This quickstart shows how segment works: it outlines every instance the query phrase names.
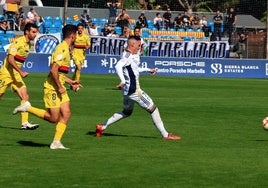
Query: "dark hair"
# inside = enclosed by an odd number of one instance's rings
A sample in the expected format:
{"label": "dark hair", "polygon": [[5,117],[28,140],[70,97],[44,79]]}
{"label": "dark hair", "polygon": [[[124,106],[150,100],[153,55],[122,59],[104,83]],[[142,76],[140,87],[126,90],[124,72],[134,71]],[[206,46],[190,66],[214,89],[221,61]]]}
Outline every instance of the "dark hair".
{"label": "dark hair", "polygon": [[64,39],[68,37],[72,34],[76,33],[77,31],[77,26],[70,24],[68,24],[64,26],[62,30],[63,38]]}
{"label": "dark hair", "polygon": [[24,27],[24,36],[26,33],[26,31],[30,31],[32,29],[30,28],[34,28],[38,29],[38,26],[36,24],[32,23],[27,23]]}
{"label": "dark hair", "polygon": [[84,27],[84,24],[80,23],[78,25],[77,23],[77,28],[80,26]]}
{"label": "dark hair", "polygon": [[141,30],[141,27],[137,26],[134,28],[134,31],[137,29]]}

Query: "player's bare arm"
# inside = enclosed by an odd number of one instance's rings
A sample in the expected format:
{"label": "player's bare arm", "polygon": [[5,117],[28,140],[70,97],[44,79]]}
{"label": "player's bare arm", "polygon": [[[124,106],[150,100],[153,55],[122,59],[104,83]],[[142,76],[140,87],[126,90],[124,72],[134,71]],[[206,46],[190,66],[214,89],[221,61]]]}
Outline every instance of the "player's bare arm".
{"label": "player's bare arm", "polygon": [[78,82],[77,80],[73,80],[67,77],[66,76],[65,83],[66,83],[70,85],[73,89],[75,91],[77,91],[81,88],[83,88],[83,85]]}
{"label": "player's bare arm", "polygon": [[11,66],[17,71],[19,72],[19,73],[22,77],[26,77],[29,73],[25,71],[24,71],[20,68],[18,66],[16,63],[16,62],[13,55],[8,55],[8,61]]}
{"label": "player's bare arm", "polygon": [[64,93],[66,90],[61,84],[59,80],[59,71],[58,73],[59,65],[57,63],[53,63],[50,68],[50,74],[51,74],[54,81],[58,88],[58,92],[60,93]]}

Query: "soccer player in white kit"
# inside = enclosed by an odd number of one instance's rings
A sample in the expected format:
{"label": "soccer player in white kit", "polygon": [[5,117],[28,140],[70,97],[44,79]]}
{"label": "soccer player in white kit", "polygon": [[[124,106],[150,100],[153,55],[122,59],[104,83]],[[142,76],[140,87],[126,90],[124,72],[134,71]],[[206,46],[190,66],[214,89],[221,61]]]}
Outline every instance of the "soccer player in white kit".
{"label": "soccer player in white kit", "polygon": [[140,61],[139,52],[141,44],[141,40],[139,36],[130,36],[127,41],[128,45],[127,48],[123,53],[121,58],[115,66],[116,70],[121,82],[117,87],[122,90],[123,96],[123,111],[114,113],[106,122],[102,124],[98,124],[96,127],[96,136],[101,137],[105,129],[110,125],[124,118],[128,117],[132,114],[134,103],[137,103],[140,107],[144,109],[150,113],[154,124],[161,134],[163,139],[168,140],[179,140],[182,138],[167,132],[165,128],[159,113],[158,109],[151,98],[140,88],[139,77],[139,72],[147,71],[152,74],[156,74],[156,69],[142,68],[139,67]]}

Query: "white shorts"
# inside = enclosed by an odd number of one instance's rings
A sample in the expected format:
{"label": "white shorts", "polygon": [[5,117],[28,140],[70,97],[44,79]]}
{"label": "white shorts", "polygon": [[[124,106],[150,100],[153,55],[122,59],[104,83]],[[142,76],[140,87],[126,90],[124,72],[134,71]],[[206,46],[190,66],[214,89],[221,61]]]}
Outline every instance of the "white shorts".
{"label": "white shorts", "polygon": [[124,95],[123,104],[124,109],[128,110],[132,110],[134,108],[134,104],[135,102],[142,108],[146,110],[150,110],[154,104],[154,103],[150,96],[140,89],[134,93],[130,95]]}

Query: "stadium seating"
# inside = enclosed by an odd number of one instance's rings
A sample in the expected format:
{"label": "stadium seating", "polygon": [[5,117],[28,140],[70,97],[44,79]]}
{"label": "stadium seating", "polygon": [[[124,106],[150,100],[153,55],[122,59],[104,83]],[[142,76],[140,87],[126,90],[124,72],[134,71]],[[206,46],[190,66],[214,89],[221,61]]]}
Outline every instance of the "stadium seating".
{"label": "stadium seating", "polygon": [[104,27],[105,24],[108,24],[108,19],[104,18],[100,18],[98,22],[98,24],[100,27]]}
{"label": "stadium seating", "polygon": [[191,41],[191,37],[187,36],[186,36],[182,39],[185,41]]}
{"label": "stadium seating", "polygon": [[2,36],[0,39],[1,45],[4,46],[9,44],[9,38]]}
{"label": "stadium seating", "polygon": [[180,28],[176,31],[183,32],[186,30],[184,28]]}
{"label": "stadium seating", "polygon": [[53,20],[53,25],[54,23],[55,27],[62,28],[63,24],[63,22],[61,18],[59,17],[54,17]]}
{"label": "stadium seating", "polygon": [[[41,29],[41,33],[54,33],[61,32],[63,26],[63,22],[61,17],[55,16],[57,17],[46,16],[45,18],[44,16],[43,32]],[[70,22],[73,23],[73,20]]]}
{"label": "stadium seating", "polygon": [[147,20],[148,28],[150,27],[154,27],[153,20]]}
{"label": "stadium seating", "polygon": [[142,32],[141,36],[144,38],[150,38],[151,36],[148,30],[142,30]]}
{"label": "stadium seating", "polygon": [[77,25],[81,22],[79,20],[75,20],[71,23],[74,25]]}
{"label": "stadium seating", "polygon": [[0,37],[4,36],[5,34],[3,30],[0,30]]}
{"label": "stadium seating", "polygon": [[[188,41],[193,40],[207,40],[207,36],[205,36],[203,30],[199,29],[186,28],[188,29],[182,28],[177,29],[171,28],[167,29],[163,27],[159,30],[153,26],[153,20],[147,20],[148,26],[148,28],[143,28],[143,32],[142,32],[141,36],[147,39],[151,38],[155,40],[184,40]],[[43,33],[56,33],[61,32],[63,25],[63,21],[61,17],[57,17],[47,16],[45,18],[44,16],[43,32],[41,31]],[[101,28],[105,27],[103,26],[108,23],[108,19],[106,18],[92,18],[92,23],[93,23],[98,26],[98,33],[101,33]],[[81,22],[80,21],[78,17],[78,19],[74,19],[71,17],[67,17],[66,22],[66,24],[71,24],[76,25]],[[136,24],[135,19],[131,19],[130,22],[129,29],[130,29],[132,33],[134,29]],[[115,25],[114,29],[116,33],[116,34],[121,35],[122,33],[122,28],[120,27],[116,27]],[[214,29],[214,25],[213,21],[208,23],[208,29],[209,27],[211,33]],[[0,32],[0,36],[2,35]]]}
{"label": "stadium seating", "polygon": [[54,24],[53,24],[48,28],[48,32],[51,33],[61,33],[62,31],[62,26],[58,26]]}
{"label": "stadium seating", "polygon": [[53,23],[52,17],[48,16],[44,17],[43,32],[44,33],[48,33],[49,28],[50,28]]}
{"label": "stadium seating", "polygon": [[116,34],[121,35],[122,33],[122,28],[120,27],[114,27],[114,30]]}
{"label": "stadium seating", "polygon": [[10,30],[6,31],[6,34],[5,34],[7,38],[10,38],[8,39],[13,38],[15,37],[15,35],[14,31]]}
{"label": "stadium seating", "polygon": [[69,17],[67,17],[66,20],[66,24],[72,24],[73,20],[74,22],[73,18]]}
{"label": "stadium seating", "polygon": [[92,21],[92,23],[96,24],[94,25],[99,25],[99,19],[97,18],[93,18]]}
{"label": "stadium seating", "polygon": [[10,41],[14,40],[15,36],[15,35],[14,31],[10,30],[6,31],[6,32],[5,34],[3,30],[0,30],[0,51],[4,51],[4,47],[3,49],[4,46],[9,44],[10,42]]}
{"label": "stadium seating", "polygon": [[214,32],[214,22],[208,22],[208,27],[209,27],[211,32]]}
{"label": "stadium seating", "polygon": [[0,51],[4,51],[4,49],[3,45],[0,44]]}
{"label": "stadium seating", "polygon": [[0,19],[1,19],[5,18],[3,19],[7,18],[2,14],[0,14]]}

